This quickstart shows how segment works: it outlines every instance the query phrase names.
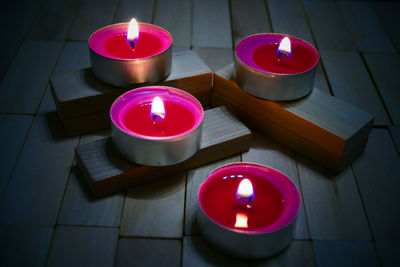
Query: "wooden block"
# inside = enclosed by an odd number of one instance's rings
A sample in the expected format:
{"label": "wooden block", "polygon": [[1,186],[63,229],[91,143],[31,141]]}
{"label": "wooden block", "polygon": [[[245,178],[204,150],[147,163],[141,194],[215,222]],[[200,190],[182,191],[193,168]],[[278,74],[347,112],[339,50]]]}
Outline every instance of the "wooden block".
{"label": "wooden block", "polygon": [[395,48],[389,39],[381,23],[372,7],[370,2],[352,1],[339,1],[338,4],[341,11],[344,17],[344,19],[352,35],[352,37],[359,51],[371,51],[396,52]]}
{"label": "wooden block", "polygon": [[[181,238],[183,235],[184,211],[185,201],[185,192],[186,176],[184,171],[177,174],[144,185],[138,186],[129,190],[126,195],[120,229],[120,236],[128,236],[160,238]],[[159,219],[155,221],[155,213]]]}
{"label": "wooden block", "polygon": [[[115,87],[102,82],[95,77],[90,68],[87,68],[52,76],[52,91],[61,120],[63,121],[69,134],[74,135],[80,134],[103,129],[109,127],[109,109],[114,100],[126,91],[126,89]],[[173,53],[172,69],[170,75],[158,85],[171,86],[184,90],[195,96],[204,105],[208,105],[212,82],[212,75],[210,69],[193,51],[187,50],[179,52]]]}
{"label": "wooden block", "polygon": [[154,19],[153,23],[164,28],[172,34],[173,38],[174,47],[175,46],[190,48],[191,44],[191,37],[192,23],[191,10],[192,6],[191,1],[181,0],[173,0],[169,1],[157,1],[155,9]]}
{"label": "wooden block", "polygon": [[[242,161],[266,165],[281,171],[289,177],[297,187],[301,196],[302,194],[298,171],[295,159],[295,154],[283,146],[258,133],[253,133],[252,143],[248,152],[242,153]],[[297,220],[294,233],[293,234],[293,238],[298,239],[310,239],[309,236],[307,221],[303,202],[304,198],[302,195],[302,200],[299,212],[297,216]]]}
{"label": "wooden block", "polygon": [[53,227],[46,227],[26,225],[0,225],[0,250],[1,248],[0,266],[45,266],[46,259],[52,238],[53,231]]}
{"label": "wooden block", "polygon": [[117,248],[118,234],[118,228],[105,228],[97,227],[93,228],[87,227],[61,227],[56,228],[47,263],[48,266],[111,266],[113,265]]}
{"label": "wooden block", "polygon": [[18,53],[1,83],[0,88],[0,112],[9,113],[17,113],[32,114],[36,113],[38,107],[47,85],[49,77],[55,65],[62,47],[62,42],[38,41],[25,41],[21,47]]}
{"label": "wooden block", "polygon": [[201,140],[200,149],[194,156],[182,163],[173,166],[159,167],[142,166],[131,163],[121,157],[114,148],[110,138],[77,147],[76,149],[77,163],[92,192],[96,196],[102,196],[125,189],[135,185],[143,184],[170,174],[176,173],[181,171],[203,165],[210,162],[242,152],[248,149],[250,140],[250,131],[241,123],[230,115],[228,111],[224,108],[206,110],[203,125],[203,132]]}
{"label": "wooden block", "polygon": [[233,65],[229,65],[214,75],[214,89],[212,93],[212,106],[224,105],[236,113],[247,125],[264,133],[281,143],[333,170],[340,171],[362,153],[371,130],[373,117],[369,114],[340,100],[320,91],[316,88],[307,96],[297,101],[285,102],[276,102],[259,99],[248,94],[239,88],[232,78]]}
{"label": "wooden block", "polygon": [[178,240],[147,239],[133,238],[121,238],[119,241],[116,259],[115,266],[119,267],[134,266],[181,266],[181,250],[182,242]]}
{"label": "wooden block", "polygon": [[316,240],[372,240],[363,206],[351,168],[347,168],[337,176],[306,159],[299,156],[297,158],[297,164],[301,187],[311,239]]}
{"label": "wooden block", "polygon": [[380,266],[378,258],[376,254],[375,248],[373,242],[359,241],[358,242],[352,241],[314,241],[314,250],[316,261],[318,266]]}
{"label": "wooden block", "polygon": [[397,53],[368,53],[363,54],[368,67],[378,89],[389,114],[392,120],[395,125],[400,125],[400,111],[399,107],[400,103],[400,81],[398,78],[400,74],[400,55]]}
{"label": "wooden block", "polygon": [[293,241],[286,250],[270,258],[253,261],[249,261],[248,259],[240,259],[221,253],[217,250],[213,249],[201,236],[192,236],[190,237],[185,237],[183,241],[183,254],[182,256],[183,266],[247,266],[290,266],[311,267],[316,266],[314,256],[312,245],[312,242],[308,241]]}
{"label": "wooden block", "polygon": [[193,9],[192,46],[215,47],[232,47],[232,39],[229,9],[229,4],[227,0],[216,1],[208,0],[193,0]]}
{"label": "wooden block", "polygon": [[374,124],[377,125],[390,125],[390,120],[387,114],[369,74],[359,53],[354,51],[321,50],[320,54],[323,60],[327,75],[330,82],[333,94],[337,97],[370,113],[375,117]]}

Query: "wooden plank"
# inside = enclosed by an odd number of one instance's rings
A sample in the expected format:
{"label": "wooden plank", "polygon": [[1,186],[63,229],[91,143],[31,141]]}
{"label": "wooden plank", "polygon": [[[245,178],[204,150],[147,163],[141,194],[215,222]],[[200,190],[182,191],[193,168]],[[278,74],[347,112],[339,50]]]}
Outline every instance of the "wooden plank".
{"label": "wooden plank", "polygon": [[78,146],[76,149],[77,161],[83,176],[87,181],[92,192],[96,196],[101,196],[122,190],[132,186],[145,183],[158,178],[192,168],[236,154],[247,150],[250,142],[250,131],[240,122],[231,116],[225,108],[207,110],[204,115],[203,128],[199,151],[189,159],[182,163],[170,166],[158,167],[143,166],[134,164],[122,158],[114,148],[111,139],[104,139],[85,145]]}
{"label": "wooden plank", "polygon": [[181,238],[183,235],[184,209],[185,193],[185,181],[186,177],[185,172],[183,172],[152,183],[140,186],[129,190],[126,197],[124,206],[120,231],[120,236],[160,237],[165,238]]}
{"label": "wooden plank", "polygon": [[371,240],[368,224],[363,208],[355,180],[350,168],[345,169],[342,173],[336,175],[323,169],[319,166],[301,157],[297,157],[299,175],[304,201],[311,239],[316,240],[329,240]]}
{"label": "wooden plank", "polygon": [[2,252],[2,256],[0,258],[0,266],[45,266],[46,258],[50,246],[53,229],[52,227],[29,226],[5,225],[0,225],[0,248]]}
{"label": "wooden plank", "polygon": [[3,196],[3,200],[0,205],[0,223],[14,223],[29,224],[54,225],[62,199],[65,187],[74,155],[73,150],[77,143],[77,138],[65,138],[62,127],[55,113],[51,113],[47,115],[40,114],[36,116],[33,122],[22,151],[17,162],[13,175]]}
{"label": "wooden plank", "polygon": [[179,0],[172,0],[170,1],[157,1],[155,9],[154,19],[153,23],[164,28],[170,32],[173,37],[173,42],[174,46],[178,46],[188,48],[190,48],[191,44],[191,31],[192,27],[191,6],[191,1]]}
{"label": "wooden plank", "polygon": [[52,0],[46,0],[42,5],[37,15],[27,36],[28,39],[45,40],[53,40],[64,41],[67,36],[78,9],[81,1],[79,0],[60,0],[56,1]]}
{"label": "wooden plank", "polygon": [[198,208],[198,190],[200,186],[207,178],[211,171],[215,169],[220,166],[235,162],[241,162],[240,154],[232,157],[199,167],[188,171],[187,176],[186,192],[185,207],[185,228],[184,235],[198,235],[199,233],[196,220],[196,213]]}
{"label": "wooden plank", "polygon": [[0,160],[1,164],[0,171],[0,195],[5,189],[12,173],[19,154],[22,147],[30,126],[34,116],[26,115],[10,115],[0,114],[0,147],[2,148],[0,154]]}
{"label": "wooden plank", "polygon": [[[126,89],[112,86],[102,82],[95,77],[90,68],[88,68],[51,76],[53,95],[58,108],[58,112],[63,120],[85,116],[95,113],[108,111],[115,98],[124,93]],[[211,90],[212,76],[210,69],[193,51],[187,50],[174,53],[171,72],[167,79],[159,83],[160,85],[176,87],[183,90],[187,91],[195,96],[206,105],[209,103],[209,95]],[[103,120],[109,120],[107,115]]]}
{"label": "wooden plank", "polygon": [[387,115],[382,103],[363,62],[359,54],[351,51],[343,51],[323,50],[325,51],[320,51],[331,87],[334,95],[339,98],[361,108],[375,116],[374,125],[389,125],[390,121]]}
{"label": "wooden plank", "polygon": [[318,266],[380,266],[378,258],[375,251],[374,245],[372,242],[360,241],[314,241],[314,250],[316,261]]}
{"label": "wooden plank", "polygon": [[264,133],[276,140],[329,168],[338,171],[342,169],[362,152],[372,126],[372,116],[367,113],[325,93],[315,89],[307,96],[296,101],[286,102],[276,102],[259,99],[252,96],[240,89],[232,79],[232,65],[218,71],[214,76],[214,89],[212,93],[212,105],[225,105],[237,114],[247,125]]}
{"label": "wooden plank", "polygon": [[400,91],[398,90],[400,86],[400,82],[397,75],[400,75],[400,55],[396,53],[363,53],[364,57],[366,61],[367,65],[376,84],[385,105],[394,124],[396,125],[400,125],[400,109],[398,108],[400,104]]}
{"label": "wooden plank", "polygon": [[69,71],[82,69],[90,67],[90,62],[89,51],[87,42],[70,42],[66,42],[55,69],[53,75],[61,74]]}
{"label": "wooden plank", "polygon": [[227,0],[216,1],[208,0],[193,0],[193,21],[192,44],[193,46],[216,47],[232,47],[232,37],[229,10],[229,5]]}
{"label": "wooden plank", "polygon": [[371,134],[364,155],[352,164],[354,172],[369,221],[372,232],[375,240],[391,240],[398,243],[400,239],[400,234],[397,230],[400,220],[400,196],[397,189],[400,188],[400,181],[399,177],[400,169],[400,159],[388,132],[386,129],[374,129]]}
{"label": "wooden plank", "polygon": [[395,48],[389,39],[381,23],[372,7],[370,2],[354,1],[339,1],[338,4],[339,8],[350,31],[354,42],[359,51],[375,51],[396,52]]}
{"label": "wooden plank", "polygon": [[111,123],[109,116],[109,111],[105,111],[103,112],[93,113],[89,115],[85,116],[78,117],[70,119],[64,119],[60,113],[59,117],[62,122],[64,126],[65,131],[68,136],[76,136],[86,134],[105,129],[110,128]]}
{"label": "wooden plank", "polygon": [[98,227],[94,228],[86,227],[60,227],[57,227],[55,233],[47,263],[48,266],[112,266],[114,261],[118,238],[118,228],[104,228]]}
{"label": "wooden plank", "polygon": [[[302,195],[295,158],[294,153],[277,143],[257,133],[253,133],[252,144],[248,152],[242,153],[242,161],[247,162],[251,162],[269,166],[282,172],[288,176],[296,185],[301,195]],[[293,237],[296,239],[309,239],[308,227],[304,209],[304,203],[302,201],[298,215],[295,229]]]}
{"label": "wooden plank", "polygon": [[113,22],[114,23],[129,22],[133,18],[141,22],[150,23],[152,22],[152,18],[154,6],[154,0],[149,0],[145,1],[139,0],[119,0],[114,17]]}
{"label": "wooden plank", "polygon": [[393,140],[398,152],[400,153],[400,127],[398,126],[394,126],[389,128],[391,136]]}
{"label": "wooden plank", "polygon": [[400,33],[398,29],[398,23],[399,19],[398,15],[400,12],[400,3],[396,1],[378,1],[373,3],[374,9],[383,25],[385,30],[389,35],[392,42],[396,47],[399,52],[400,49]]}
{"label": "wooden plank", "polygon": [[310,22],[310,27],[311,27],[319,49],[336,49],[353,50],[355,47],[352,38],[345,25],[343,16],[337,6],[337,3],[333,1],[303,1],[305,10]]}
{"label": "wooden plank", "polygon": [[295,37],[300,38],[314,45],[314,42],[311,31],[308,25],[306,16],[303,9],[301,2],[297,0],[288,0],[284,1],[276,0],[268,0],[268,6],[271,18],[272,26],[274,32],[280,33],[284,33]]}
{"label": "wooden plank", "polygon": [[214,72],[232,62],[233,58],[233,52],[231,48],[227,48],[207,47],[194,47],[193,49],[199,56],[207,65],[210,69]]}
{"label": "wooden plank", "polygon": [[258,33],[267,32],[271,32],[271,26],[269,20],[265,3],[263,0],[253,0],[247,1],[235,0],[231,0],[231,14],[233,33],[233,38],[235,46],[239,41],[247,36]]}
{"label": "wooden plank", "polygon": [[119,242],[115,266],[119,267],[132,266],[181,266],[181,241],[175,240],[148,239],[130,238],[121,238]]}
{"label": "wooden plank", "polygon": [[183,241],[183,266],[247,266],[250,264],[253,266],[316,266],[315,262],[312,245],[311,241],[293,241],[289,247],[281,253],[270,258],[254,261],[250,261],[246,259],[240,259],[226,255],[214,249],[199,236],[193,236],[189,237],[185,237]]}
{"label": "wooden plank", "polygon": [[48,77],[53,69],[62,47],[62,42],[34,41],[25,41],[14,60],[0,86],[0,112],[9,113],[18,113],[31,114],[36,112],[48,82]]}
{"label": "wooden plank", "polygon": [[72,40],[87,41],[91,34],[95,31],[102,27],[112,24],[113,15],[116,9],[117,4],[118,0],[83,0],[68,36],[68,40]]}

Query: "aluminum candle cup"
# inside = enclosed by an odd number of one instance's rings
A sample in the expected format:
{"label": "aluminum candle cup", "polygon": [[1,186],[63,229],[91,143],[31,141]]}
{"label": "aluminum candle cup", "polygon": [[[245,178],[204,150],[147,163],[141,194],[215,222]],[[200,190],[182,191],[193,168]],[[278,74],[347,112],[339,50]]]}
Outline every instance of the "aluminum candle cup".
{"label": "aluminum candle cup", "polygon": [[196,153],[199,148],[202,129],[202,123],[204,114],[202,106],[195,97],[181,90],[175,88],[163,86],[148,86],[129,91],[117,98],[111,107],[110,114],[112,125],[112,140],[114,145],[121,154],[128,160],[142,165],[157,166],[163,166],[177,164],[189,158]]}
{"label": "aluminum candle cup", "polygon": [[239,162],[226,165],[218,168],[211,172],[207,179],[200,187],[198,193],[199,208],[197,214],[197,219],[200,230],[207,240],[216,248],[240,257],[253,259],[269,257],[281,251],[291,243],[296,218],[300,207],[300,195],[295,185],[286,175],[272,168],[252,163]]}
{"label": "aluminum candle cup", "polygon": [[127,34],[129,23],[120,23],[107,26],[98,30],[91,35],[88,42],[90,52],[91,66],[94,73],[100,80],[112,85],[122,87],[128,87],[134,84],[149,84],[158,82],[162,80],[170,73],[172,58],[172,37],[169,32],[162,28],[151,24],[139,23],[139,36],[137,39],[137,44],[132,48],[127,41]]}
{"label": "aluminum candle cup", "polygon": [[[249,36],[240,41],[236,46],[234,75],[236,83],[245,91],[254,96],[264,99],[278,101],[286,101],[300,98],[308,94],[313,88],[319,57],[318,51],[310,44],[300,39],[282,34],[268,33],[262,33]],[[289,37],[289,47],[290,51],[278,50],[280,44],[284,37]]]}

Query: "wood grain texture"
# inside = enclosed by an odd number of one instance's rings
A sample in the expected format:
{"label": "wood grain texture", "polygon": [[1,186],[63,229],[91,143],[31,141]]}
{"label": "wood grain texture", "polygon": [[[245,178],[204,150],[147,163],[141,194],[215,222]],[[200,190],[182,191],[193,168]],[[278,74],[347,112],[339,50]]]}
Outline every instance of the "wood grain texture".
{"label": "wood grain texture", "polygon": [[364,154],[353,165],[354,172],[369,221],[372,232],[375,240],[392,240],[398,243],[400,239],[400,233],[396,230],[400,221],[400,196],[397,189],[400,188],[400,181],[399,177],[400,169],[400,159],[387,130],[383,129],[374,129],[372,132]]}
{"label": "wood grain texture", "polygon": [[214,249],[199,236],[193,236],[189,237],[185,237],[183,241],[183,266],[282,266],[286,267],[293,266],[316,266],[315,262],[312,244],[310,241],[293,241],[288,248],[281,253],[268,259],[257,260],[239,259],[222,253]]}
{"label": "wood grain texture", "polygon": [[115,266],[119,267],[132,266],[172,266],[170,267],[181,266],[181,250],[182,242],[177,240],[146,239],[134,238],[121,238],[119,241],[117,253]]}
{"label": "wood grain texture", "polygon": [[42,5],[31,27],[30,31],[27,36],[28,39],[43,40],[53,40],[64,41],[66,38],[71,27],[78,9],[80,5],[81,0],[60,0],[56,1],[52,0],[46,0]]}
{"label": "wood grain texture", "polygon": [[192,168],[236,154],[247,150],[250,142],[250,131],[223,108],[207,110],[204,115],[203,128],[199,151],[189,159],[181,163],[171,166],[157,167],[143,166],[134,164],[122,158],[114,148],[111,139],[106,139],[76,147],[77,162],[83,176],[87,181],[92,192],[96,196],[100,196],[112,193],[121,190],[175,173]]}
{"label": "wood grain texture", "polygon": [[274,32],[280,33],[284,33],[295,37],[300,38],[314,45],[314,42],[311,31],[308,25],[306,16],[302,6],[301,1],[295,0],[288,0],[284,1],[276,0],[268,0],[267,2],[269,10],[271,17],[272,27]]}
{"label": "wood grain texture", "polygon": [[333,49],[354,50],[355,48],[351,35],[347,29],[342,15],[335,1],[302,1],[313,32],[316,42],[316,46],[320,49]]}
{"label": "wood grain texture", "polygon": [[192,26],[191,7],[191,1],[179,0],[172,0],[170,1],[157,1],[155,10],[154,19],[153,23],[164,28],[172,34],[173,38],[174,47],[175,46],[190,48],[191,44],[191,32]]}
{"label": "wood grain texture", "polygon": [[232,37],[230,21],[229,8],[228,0],[215,1],[209,0],[193,0],[193,9],[192,44],[193,46],[214,47],[225,47],[229,48],[232,47]]}
{"label": "wood grain texture", "polygon": [[113,23],[129,22],[133,18],[140,22],[151,23],[152,21],[153,12],[155,0],[145,0],[147,1],[139,0],[119,0],[118,3],[113,20]]}
{"label": "wood grain texture", "polygon": [[339,1],[338,4],[339,8],[350,31],[354,42],[359,51],[376,51],[395,52],[395,48],[389,39],[380,21],[372,7],[370,2],[354,1]]}
{"label": "wood grain texture", "polygon": [[333,174],[323,169],[317,165],[301,157],[297,157],[298,168],[300,181],[303,194],[305,208],[309,226],[311,239],[316,240],[371,240],[367,219],[365,215],[355,180],[350,168],[348,168],[338,175]]}
{"label": "wood grain texture", "polygon": [[200,186],[207,178],[211,171],[215,169],[220,166],[235,162],[241,162],[240,154],[232,157],[225,159],[190,170],[187,173],[186,195],[185,204],[185,228],[184,235],[196,235],[200,234],[197,226],[196,219],[196,213],[198,208],[198,190]]}
{"label": "wood grain texture", "polygon": [[52,227],[26,226],[7,225],[0,225],[0,248],[2,252],[2,256],[0,258],[0,266],[45,266],[46,258],[50,246],[53,229]]}
{"label": "wood grain texture", "polygon": [[383,25],[386,32],[389,36],[392,42],[396,47],[398,52],[400,49],[400,33],[398,29],[399,18],[398,14],[400,13],[400,3],[396,1],[380,1],[372,3],[374,9]]}
{"label": "wood grain texture", "polygon": [[117,246],[118,236],[118,228],[104,228],[98,227],[94,228],[86,227],[67,227],[59,226],[56,229],[47,264],[49,266],[112,266],[114,261]]}
{"label": "wood grain texture", "polygon": [[[108,111],[114,100],[120,95],[126,91],[126,89],[115,87],[102,82],[96,78],[90,68],[86,68],[52,76],[52,92],[60,115],[63,120],[76,118],[96,113]],[[211,88],[212,75],[208,66],[192,51],[187,50],[173,53],[172,67],[171,72],[167,79],[159,83],[161,85],[175,87],[186,91],[197,97],[203,104],[207,105],[209,101],[209,96]],[[109,120],[107,115],[103,120]]]}
{"label": "wood grain texture", "polygon": [[[253,133],[252,143],[248,152],[242,153],[242,162],[251,162],[268,166],[278,170],[288,176],[288,178],[294,182],[298,189],[302,199],[303,199],[298,174],[298,172],[295,160],[295,154],[279,144],[258,133]],[[298,215],[293,238],[298,239],[309,239],[308,227],[304,209],[304,203],[302,201]]]}
{"label": "wood grain texture", "polygon": [[376,254],[375,248],[373,242],[361,241],[313,241],[314,250],[316,261],[318,266],[380,266],[378,258]]}
{"label": "wood grain texture", "polygon": [[185,190],[185,172],[183,172],[139,187],[133,188],[128,191],[125,201],[120,231],[120,236],[162,237],[163,238],[181,238],[183,234]]}
{"label": "wood grain texture", "polygon": [[32,121],[34,116],[26,115],[10,115],[0,114],[0,147],[2,148],[0,152],[0,195],[5,189],[8,183],[10,177],[12,173],[19,154],[22,147]]}
{"label": "wood grain texture", "polygon": [[351,51],[343,51],[323,50],[325,51],[320,51],[331,87],[334,95],[339,98],[364,110],[375,116],[374,125],[389,125],[390,121],[377,92],[359,54]]}
{"label": "wood grain texture", "polygon": [[64,43],[65,44],[53,73],[53,75],[56,75],[71,71],[90,67],[90,62],[89,51],[87,42],[81,42],[69,41]]}
{"label": "wood grain texture", "polygon": [[384,103],[389,113],[390,117],[395,125],[400,125],[400,111],[399,107],[400,103],[400,82],[398,78],[400,74],[400,55],[396,53],[363,53],[364,57],[366,61],[368,67],[375,82],[377,86]]}
{"label": "wood grain texture", "polygon": [[118,1],[116,0],[82,0],[82,2],[68,36],[69,41],[70,40],[87,41],[91,34],[102,27],[112,24],[113,17]]}
{"label": "wood grain texture", "polygon": [[214,72],[232,62],[233,58],[233,52],[231,48],[227,48],[205,47],[194,47],[193,49],[199,56],[207,65],[210,69]]}
{"label": "wood grain texture", "polygon": [[62,42],[34,41],[25,41],[19,51],[2,82],[0,85],[0,112],[11,113],[17,113],[32,114],[36,112],[46,88],[48,82],[49,76],[53,69],[62,47]]}
{"label": "wood grain texture", "polygon": [[372,116],[367,113],[325,93],[315,89],[307,96],[297,101],[285,102],[276,102],[259,99],[251,96],[240,89],[232,79],[232,65],[218,71],[214,76],[214,89],[212,93],[212,105],[225,105],[233,111],[249,126],[262,132],[276,140],[331,169],[338,171],[342,169],[358,156],[362,151],[372,126]]}
{"label": "wood grain texture", "polygon": [[4,195],[3,200],[0,205],[0,223],[34,224],[47,225],[54,225],[62,199],[65,187],[74,155],[74,148],[77,143],[77,138],[65,138],[62,127],[55,113],[46,115],[37,115],[33,121],[32,125],[18,160],[13,174]]}
{"label": "wood grain texture", "polygon": [[247,1],[235,0],[231,0],[231,15],[233,31],[233,37],[235,46],[242,39],[247,36],[258,33],[267,32],[271,32],[271,25],[269,25],[269,19],[265,3],[263,0],[253,0]]}

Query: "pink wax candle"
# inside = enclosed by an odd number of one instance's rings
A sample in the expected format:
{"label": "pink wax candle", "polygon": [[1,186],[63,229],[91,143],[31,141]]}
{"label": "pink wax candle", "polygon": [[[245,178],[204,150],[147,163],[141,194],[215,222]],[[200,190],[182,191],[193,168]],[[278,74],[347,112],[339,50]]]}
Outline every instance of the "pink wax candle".
{"label": "pink wax candle", "polygon": [[201,128],[203,117],[203,108],[196,98],[185,92],[175,88],[163,86],[149,86],[132,90],[125,93],[115,100],[110,111],[110,115],[112,123],[113,137],[113,141],[119,151],[127,158],[132,161],[145,165],[151,165],[155,166],[175,164],[187,159],[196,152],[199,146],[201,133]]}
{"label": "pink wax candle", "polygon": [[[319,55],[315,47],[303,40],[294,37],[281,34],[271,33],[263,33],[249,36],[240,41],[236,46],[235,57],[235,77],[236,81],[241,88],[251,94],[261,98],[280,101],[291,100],[304,96],[312,90],[315,77],[315,71],[319,61]],[[287,50],[280,48],[280,44],[286,39]]]}
{"label": "pink wax candle", "polygon": [[[155,25],[144,23],[134,23],[120,23],[107,26],[98,30],[91,35],[88,42],[90,51],[92,69],[98,78],[113,85],[123,87],[129,86],[133,84],[154,83],[162,80],[169,74],[171,66],[171,52],[173,39],[169,32],[162,28]],[[137,34],[130,39],[128,35],[129,29]],[[132,27],[137,27],[133,31]]]}
{"label": "pink wax candle", "polygon": [[206,181],[200,186],[198,196],[200,209],[199,224],[202,231],[211,242],[227,251],[244,257],[257,258],[267,257],[286,247],[291,240],[291,231],[300,206],[300,195],[296,187],[290,179],[277,170],[261,165],[250,163],[233,163],[218,168],[211,172]]}

